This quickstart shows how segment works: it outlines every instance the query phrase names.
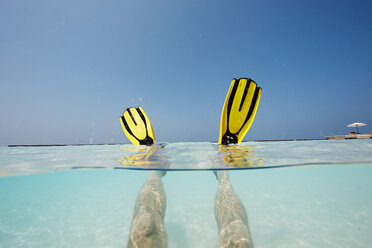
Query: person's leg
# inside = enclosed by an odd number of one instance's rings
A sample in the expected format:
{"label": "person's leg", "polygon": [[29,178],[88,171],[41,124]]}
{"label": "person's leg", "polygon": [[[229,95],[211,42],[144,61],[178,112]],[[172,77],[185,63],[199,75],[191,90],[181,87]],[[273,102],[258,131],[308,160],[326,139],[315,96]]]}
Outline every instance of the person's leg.
{"label": "person's leg", "polygon": [[141,190],[137,199],[135,206],[130,235],[128,243],[128,247],[145,248],[149,247],[154,248],[167,247],[167,239],[163,221],[164,221],[164,217],[166,208],[166,200],[161,178],[164,173],[150,170],[148,178]]}
{"label": "person's leg", "polygon": [[248,219],[244,207],[236,194],[233,189],[229,181],[229,176],[227,171],[217,171],[216,175],[219,182],[218,191],[215,200],[215,215],[218,227],[219,236],[218,241],[217,247],[222,247],[226,248],[235,247],[253,247],[253,244],[248,224]]}

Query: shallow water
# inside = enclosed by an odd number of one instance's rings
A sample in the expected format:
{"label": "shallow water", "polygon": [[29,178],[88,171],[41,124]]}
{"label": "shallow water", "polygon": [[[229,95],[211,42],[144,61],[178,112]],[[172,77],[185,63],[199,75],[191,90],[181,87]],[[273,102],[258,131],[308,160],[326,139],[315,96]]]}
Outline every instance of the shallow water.
{"label": "shallow water", "polygon": [[[131,146],[34,147],[0,148],[0,171],[8,176],[0,177],[0,247],[125,247],[128,238],[135,200],[141,187],[147,178],[147,171],[127,170],[70,170],[74,167],[100,167],[111,168],[122,166],[119,162],[123,155],[122,148]],[[317,166],[300,166],[286,168],[230,171],[230,180],[234,189],[245,207],[249,220],[249,225],[255,247],[369,247],[372,242],[372,172],[372,142],[368,140],[361,141],[320,141],[245,143],[256,147],[255,154],[265,160],[265,165],[276,164],[317,163]],[[214,200],[217,190],[217,179],[211,171],[200,171],[184,172],[170,171],[162,179],[167,199],[167,208],[164,222],[166,229],[169,247],[215,247],[217,242],[217,227],[214,215]],[[170,163],[184,162],[185,164],[196,161],[206,166],[211,157],[219,154],[211,143],[175,143],[167,145],[178,149],[179,158],[175,150],[166,151]],[[344,163],[342,164],[321,164],[324,163]]]}
{"label": "shallow water", "polygon": [[227,169],[250,169],[306,165],[345,164],[372,164],[372,140],[343,140],[327,141],[317,140],[315,141],[292,141],[270,142],[244,142],[240,145],[220,146],[210,142],[165,143],[151,147],[143,146],[135,146],[130,144],[122,145],[103,145],[69,146],[25,147],[0,147],[0,175],[12,175],[27,174],[89,168],[118,169],[140,169],[145,170],[149,169],[172,170],[204,170]]}

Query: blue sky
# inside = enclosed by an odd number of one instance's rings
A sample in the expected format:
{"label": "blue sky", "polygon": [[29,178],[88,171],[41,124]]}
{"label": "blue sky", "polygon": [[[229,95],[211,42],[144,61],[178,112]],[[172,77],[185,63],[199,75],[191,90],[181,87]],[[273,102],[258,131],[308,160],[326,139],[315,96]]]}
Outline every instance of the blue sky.
{"label": "blue sky", "polygon": [[0,145],[15,144],[95,143],[129,143],[122,131],[118,118],[128,106],[142,106],[152,121],[157,141],[217,141],[221,109],[232,78],[250,77],[263,88],[258,114],[245,140],[301,138],[322,138],[326,135],[343,134],[353,130],[345,126],[355,121],[369,123],[361,132],[372,131],[372,1],[297,1],[293,0],[227,1],[99,1],[95,0],[83,1],[25,1],[2,0],[0,7]]}

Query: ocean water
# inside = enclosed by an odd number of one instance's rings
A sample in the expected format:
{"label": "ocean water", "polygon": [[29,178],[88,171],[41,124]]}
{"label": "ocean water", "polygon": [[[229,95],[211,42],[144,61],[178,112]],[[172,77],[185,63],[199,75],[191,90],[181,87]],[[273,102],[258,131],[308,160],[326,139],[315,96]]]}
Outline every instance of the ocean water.
{"label": "ocean water", "polygon": [[[254,247],[372,247],[372,140],[346,140],[337,141],[247,142],[233,150],[224,150],[212,143],[168,143],[156,151],[149,151],[147,147],[141,150],[131,145],[70,146],[54,147],[0,147],[0,247],[125,247],[128,240],[135,203],[141,188],[146,180],[150,169],[170,169],[161,179],[166,197],[166,212],[164,221],[169,247],[217,247],[218,230],[214,214],[214,203],[219,183],[211,169],[234,169],[229,172],[231,184],[246,210]],[[140,166],[141,170],[126,170],[134,166]],[[183,171],[197,169],[201,171]]]}

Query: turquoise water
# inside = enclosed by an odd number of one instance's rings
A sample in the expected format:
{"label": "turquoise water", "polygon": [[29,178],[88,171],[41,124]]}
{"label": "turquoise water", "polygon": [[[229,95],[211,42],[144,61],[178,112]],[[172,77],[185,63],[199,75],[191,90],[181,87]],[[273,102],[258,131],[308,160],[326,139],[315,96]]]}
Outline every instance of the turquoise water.
{"label": "turquoise water", "polygon": [[[135,153],[128,151],[131,145],[105,146],[25,147],[0,148],[0,205],[0,247],[125,247],[128,239],[135,202],[139,192],[149,172],[138,170],[114,170],[110,168],[123,167],[119,162],[124,157]],[[372,241],[372,140],[346,141],[250,142],[244,144],[254,148],[254,157],[262,160],[260,166],[310,164],[315,165],[251,170],[236,170],[230,172],[230,182],[245,208],[248,215],[250,230],[255,247],[370,247]],[[162,179],[167,201],[167,207],[164,221],[169,247],[216,247],[218,233],[214,212],[214,201],[218,185],[215,175],[210,171],[169,171]],[[198,164],[198,168],[210,168],[220,155],[214,143],[169,143],[163,154],[171,165],[179,168],[190,163]],[[106,169],[75,170],[82,167],[101,167]]]}

